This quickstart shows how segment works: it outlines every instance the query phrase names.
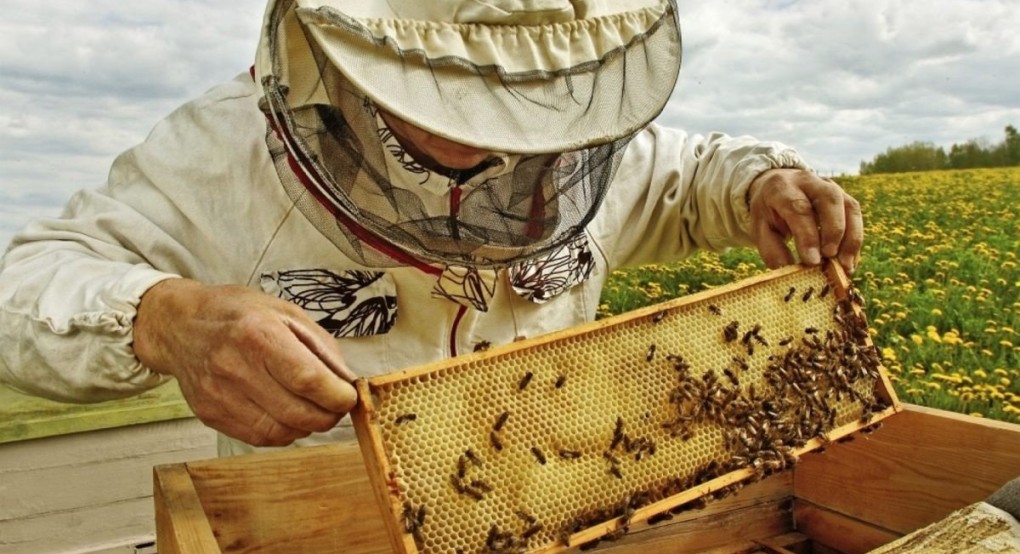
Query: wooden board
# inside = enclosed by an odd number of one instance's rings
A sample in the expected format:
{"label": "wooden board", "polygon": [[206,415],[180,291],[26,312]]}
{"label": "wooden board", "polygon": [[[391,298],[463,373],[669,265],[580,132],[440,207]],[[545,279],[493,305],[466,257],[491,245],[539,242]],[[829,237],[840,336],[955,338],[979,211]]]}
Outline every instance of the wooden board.
{"label": "wooden board", "polygon": [[899,534],[818,506],[805,500],[798,499],[795,504],[794,514],[797,530],[812,538],[813,547],[826,549],[843,554],[862,554],[899,538]]}
{"label": "wooden board", "polygon": [[[851,443],[830,445],[827,455],[805,459],[795,470],[795,495],[821,508],[899,535],[906,534],[943,518],[953,511],[983,499],[1010,480],[1020,476],[1020,425],[1011,424],[908,405],[904,411],[886,420],[882,428],[870,436],[859,437]],[[814,533],[822,533],[821,528],[815,527]]]}
{"label": "wooden board", "polygon": [[154,497],[156,508],[157,527],[159,531],[157,542],[158,552],[196,552],[200,553],[219,552],[219,548],[193,482],[184,465],[158,466],[154,474]]}

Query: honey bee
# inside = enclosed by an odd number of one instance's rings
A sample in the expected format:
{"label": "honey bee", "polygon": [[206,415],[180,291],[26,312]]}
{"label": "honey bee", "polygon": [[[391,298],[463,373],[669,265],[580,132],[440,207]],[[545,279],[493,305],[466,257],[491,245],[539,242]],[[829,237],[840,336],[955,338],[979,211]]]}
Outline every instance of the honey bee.
{"label": "honey bee", "polygon": [[708,310],[712,315],[721,316],[723,313],[721,309],[717,306],[713,304],[709,304],[711,305],[708,305]]}
{"label": "honey bee", "polygon": [[661,512],[663,513],[656,514],[648,518],[647,523],[649,525],[655,525],[662,522],[671,520],[674,516],[667,512]]}
{"label": "honey bee", "polygon": [[475,344],[473,348],[473,352],[482,352],[488,350],[491,346],[491,342],[486,340],[482,340]]}
{"label": "honey bee", "polygon": [[[405,501],[403,505],[402,518],[404,525],[406,531],[413,535],[418,535],[420,524],[419,519],[424,520],[424,505],[420,508],[416,510],[410,502],[411,501]],[[419,518],[419,513],[422,516]]]}
{"label": "honey bee", "polygon": [[807,290],[802,296],[802,300],[803,302],[807,302],[811,299],[813,295],[815,290],[813,286],[810,286]]}
{"label": "honey bee", "polygon": [[400,415],[395,419],[394,424],[397,426],[403,425],[405,423],[417,420],[417,414],[413,413],[408,413]]}
{"label": "honey bee", "polygon": [[664,318],[666,314],[666,312],[664,311],[660,311],[653,315],[652,320],[653,324],[657,324],[661,322]]}
{"label": "honey bee", "polygon": [[520,381],[518,385],[519,391],[523,391],[528,385],[534,376],[533,372],[528,371],[523,377]]}
{"label": "honey bee", "polygon": [[543,530],[543,525],[539,523],[535,523],[523,531],[520,538],[526,541],[535,535]]}
{"label": "honey bee", "polygon": [[808,327],[803,330],[807,334],[816,334],[820,331],[817,328],[813,327]]}
{"label": "honey bee", "polygon": [[482,463],[481,459],[477,457],[477,455],[471,449],[467,449],[464,454],[467,459],[473,463],[476,467],[481,467]]}
{"label": "honey bee", "polygon": [[866,435],[878,430],[884,424],[881,422],[877,422],[860,429],[860,432]]}
{"label": "honey bee", "polygon": [[579,451],[575,451],[571,450],[561,449],[558,454],[559,454],[560,458],[565,459],[576,459],[581,457],[581,453]]}
{"label": "honey bee", "polygon": [[654,358],[656,351],[656,347],[655,343],[650,344],[645,357],[646,361],[651,362]]}
{"label": "honey bee", "polygon": [[555,383],[555,388],[559,389],[563,387],[567,379],[567,377],[564,373],[557,378],[557,379]]}
{"label": "honey bee", "polygon": [[613,438],[610,446],[610,450],[614,450],[620,443],[624,438],[623,429],[624,423],[622,417],[618,416],[615,427],[614,432]]}
{"label": "honey bee", "polygon": [[510,415],[509,411],[503,411],[497,419],[493,427],[493,431],[500,432],[507,421]]}
{"label": "honey bee", "polygon": [[463,455],[458,458],[457,467],[457,477],[461,478],[465,477],[466,471],[466,466],[467,460]]}
{"label": "honey bee", "polygon": [[796,291],[796,287],[790,287],[788,292],[784,298],[784,302],[789,302],[792,298]]}
{"label": "honey bee", "polygon": [[723,371],[726,376],[731,382],[735,386],[739,387],[740,385],[739,380],[735,373],[729,368],[724,368]]}
{"label": "honey bee", "polygon": [[753,329],[744,333],[744,334],[741,340],[742,344],[747,345],[749,344],[752,338],[755,334],[754,329]]}
{"label": "honey bee", "polygon": [[492,492],[492,487],[485,481],[475,479],[477,480],[472,480],[470,486],[475,489],[482,492],[487,493]]}
{"label": "honey bee", "polygon": [[531,449],[531,451],[537,460],[540,464],[545,465],[547,461],[545,455],[538,447],[534,446]]}
{"label": "honey bee", "polygon": [[492,447],[499,451],[503,450],[504,446],[502,442],[496,432],[492,431],[489,436]]}
{"label": "honey bee", "polygon": [[793,336],[789,336],[779,341],[779,345],[782,346],[786,346],[790,344],[793,340]]}
{"label": "honey bee", "polygon": [[618,466],[616,465],[611,465],[608,471],[609,473],[618,479],[623,479],[623,476]]}
{"label": "honey bee", "polygon": [[618,540],[624,536],[628,531],[628,529],[625,525],[613,531],[608,533],[601,538],[604,540],[611,542]]}
{"label": "honey bee", "polygon": [[536,518],[530,514],[521,510],[516,510],[514,513],[528,525],[532,525],[537,522]]}
{"label": "honey bee", "polygon": [[465,487],[461,478],[457,474],[452,474],[451,477],[450,482],[453,487],[458,493],[463,494],[465,493]]}
{"label": "honey bee", "polygon": [[828,295],[831,290],[831,284],[826,284],[821,290],[819,293],[819,298],[824,298]]}
{"label": "honey bee", "polygon": [[728,343],[732,342],[738,338],[738,332],[739,322],[734,320],[729,323],[724,329],[724,340]]}

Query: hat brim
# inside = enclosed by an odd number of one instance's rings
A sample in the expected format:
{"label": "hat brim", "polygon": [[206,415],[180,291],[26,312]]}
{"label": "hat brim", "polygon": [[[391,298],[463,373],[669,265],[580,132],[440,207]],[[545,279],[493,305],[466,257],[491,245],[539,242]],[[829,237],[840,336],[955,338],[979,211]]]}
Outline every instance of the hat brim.
{"label": "hat brim", "polygon": [[[507,153],[537,153],[571,151],[606,143],[634,133],[660,114],[675,86],[680,66],[681,44],[676,15],[670,3],[668,10],[642,33],[594,58],[566,67],[521,71],[519,67],[511,71],[497,65],[479,65],[467,57],[449,55],[434,59],[421,50],[402,50],[392,41],[377,37],[352,19],[339,20],[321,17],[321,8],[303,23],[312,41],[345,78],[375,103],[400,118],[441,137],[478,148]],[[484,47],[491,52],[493,44]]]}

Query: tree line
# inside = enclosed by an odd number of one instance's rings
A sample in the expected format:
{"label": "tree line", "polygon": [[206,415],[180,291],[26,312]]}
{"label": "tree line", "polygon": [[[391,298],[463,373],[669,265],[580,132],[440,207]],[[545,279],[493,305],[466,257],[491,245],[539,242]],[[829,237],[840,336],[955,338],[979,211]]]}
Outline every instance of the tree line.
{"label": "tree line", "polygon": [[907,145],[889,148],[883,153],[879,154],[870,162],[862,161],[860,165],[860,175],[887,173],[985,167],[996,167],[1020,165],[1020,136],[1014,125],[1006,125],[1005,130],[1005,139],[1000,143],[992,144],[985,140],[972,139],[962,144],[953,144],[947,153],[942,147],[936,147],[933,143],[917,141]]}

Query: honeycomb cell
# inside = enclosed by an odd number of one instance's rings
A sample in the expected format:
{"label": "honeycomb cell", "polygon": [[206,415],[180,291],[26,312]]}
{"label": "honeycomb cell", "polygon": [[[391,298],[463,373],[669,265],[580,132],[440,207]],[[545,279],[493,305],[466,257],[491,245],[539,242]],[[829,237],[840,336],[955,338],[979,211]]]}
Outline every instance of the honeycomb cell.
{"label": "honeycomb cell", "polygon": [[771,277],[628,314],[546,340],[539,338],[453,360],[401,380],[370,379],[373,420],[386,458],[379,465],[393,472],[402,487],[398,505],[427,509],[424,522],[399,525],[417,538],[418,549],[428,554],[552,548],[565,537],[739,469],[752,468],[757,479],[791,466],[810,440],[847,426],[864,427],[886,406],[879,398],[894,399],[891,389],[876,395],[876,386],[884,385],[876,349],[868,342],[866,324],[842,287],[831,287],[822,270],[778,271]]}

